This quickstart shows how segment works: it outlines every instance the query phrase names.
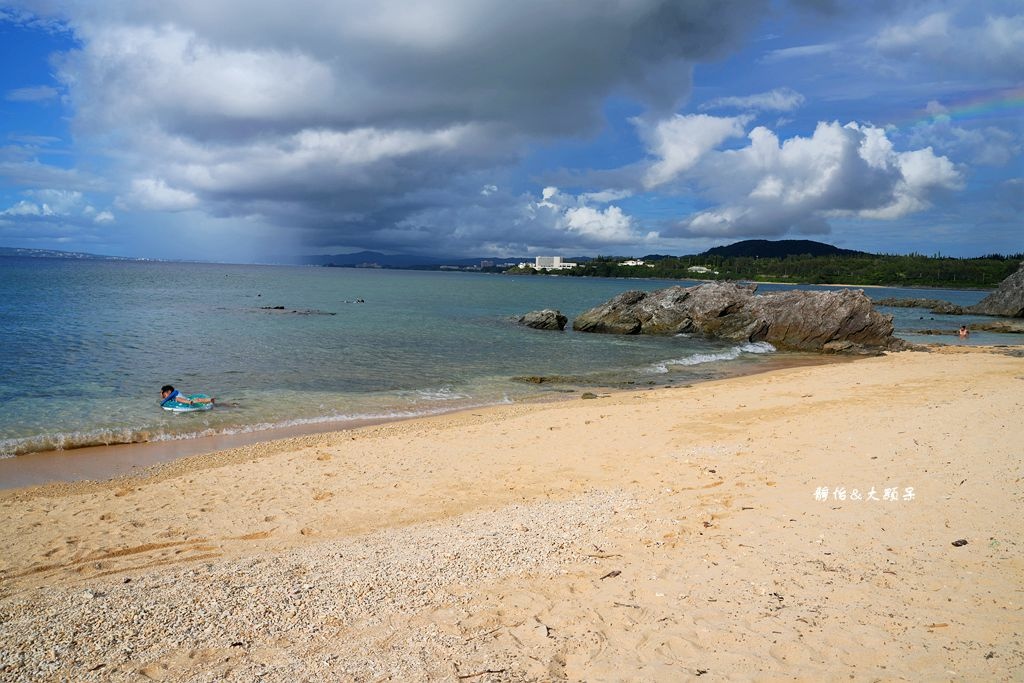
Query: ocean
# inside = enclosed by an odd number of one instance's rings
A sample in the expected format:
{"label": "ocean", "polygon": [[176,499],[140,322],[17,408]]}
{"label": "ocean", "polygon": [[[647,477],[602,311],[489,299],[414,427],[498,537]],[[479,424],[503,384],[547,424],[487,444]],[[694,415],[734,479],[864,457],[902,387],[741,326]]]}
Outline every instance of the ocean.
{"label": "ocean", "polygon": [[[94,445],[182,439],[303,425],[328,427],[425,415],[485,405],[535,400],[588,390],[686,384],[748,371],[779,357],[770,345],[725,343],[687,337],[630,337],[530,330],[514,323],[518,315],[541,308],[556,308],[571,317],[627,289],[657,289],[680,282],[362,269],[0,257],[0,456]],[[933,315],[917,309],[884,309],[896,316],[897,332],[915,341],[938,341],[937,337],[916,337],[915,330],[956,327],[970,318]],[[218,398],[215,410],[178,415],[159,408],[159,389],[164,384]],[[878,289],[867,289],[869,296],[927,296],[970,305],[985,295],[978,291]],[[1018,343],[1011,335],[974,334],[970,343]],[[556,382],[533,383],[523,377],[557,376]],[[790,288],[763,284],[760,291]]]}

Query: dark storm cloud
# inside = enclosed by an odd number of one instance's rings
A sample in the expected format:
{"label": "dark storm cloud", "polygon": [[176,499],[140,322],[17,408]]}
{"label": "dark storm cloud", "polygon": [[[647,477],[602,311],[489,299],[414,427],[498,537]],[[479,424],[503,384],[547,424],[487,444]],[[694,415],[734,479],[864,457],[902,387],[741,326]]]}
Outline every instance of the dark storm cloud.
{"label": "dark storm cloud", "polygon": [[[258,215],[271,223],[295,229],[309,245],[389,244],[394,248],[424,246],[400,243],[403,237],[449,242],[444,201],[432,212],[415,197],[434,187],[448,198],[467,178],[516,162],[531,141],[590,134],[601,126],[601,104],[611,92],[630,94],[656,112],[670,112],[690,90],[691,63],[725,54],[767,10],[766,0],[638,0],[622,3],[446,0],[418,5],[391,1],[372,3],[305,0],[299,2],[65,3],[59,10],[81,41],[81,48],[58,59],[58,74],[75,109],[74,129],[85,138],[101,136],[118,144],[117,169],[123,188],[116,204],[123,210],[199,210],[215,217]],[[500,193],[481,206],[494,213],[520,211],[523,198]],[[473,228],[463,248],[490,242],[483,229]],[[475,190],[465,214],[475,215]],[[521,220],[517,228],[532,235],[534,229]]]}

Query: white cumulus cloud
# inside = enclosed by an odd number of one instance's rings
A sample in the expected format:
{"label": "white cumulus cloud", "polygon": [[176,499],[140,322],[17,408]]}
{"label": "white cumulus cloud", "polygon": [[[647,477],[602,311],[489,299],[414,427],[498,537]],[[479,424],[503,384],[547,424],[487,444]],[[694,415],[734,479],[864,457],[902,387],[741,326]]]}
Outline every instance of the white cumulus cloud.
{"label": "white cumulus cloud", "polygon": [[602,210],[587,206],[582,206],[565,210],[565,226],[567,230],[602,241],[626,243],[635,237],[632,218],[628,216],[618,206],[609,206]]}
{"label": "white cumulus cloud", "polygon": [[13,205],[2,211],[0,211],[0,215],[9,216],[51,216],[55,214],[51,208],[45,204],[38,204],[24,200],[20,200]]}
{"label": "white cumulus cloud", "polygon": [[0,211],[0,215],[15,219],[23,219],[31,221],[43,221],[78,224],[87,223],[103,224],[114,221],[115,217],[109,210],[100,211],[87,203],[84,194],[78,191],[50,188],[23,191],[30,199],[20,200],[6,209]]}
{"label": "white cumulus cloud", "polygon": [[716,117],[703,114],[677,115],[651,124],[638,120],[634,121],[642,138],[646,143],[649,153],[657,159],[647,169],[643,183],[648,189],[660,186],[671,181],[681,173],[693,168],[704,155],[730,137],[741,137],[744,132],[744,125],[750,120],[745,117]]}
{"label": "white cumulus cloud", "polygon": [[576,195],[566,193],[553,186],[543,188],[540,201],[531,200],[522,209],[522,217],[518,224],[521,228],[533,231],[538,226],[575,236],[580,243],[590,245],[639,243],[654,238],[654,233],[641,233],[634,218],[623,211],[621,207],[611,204],[599,208],[591,205],[592,197],[587,193]]}
{"label": "white cumulus cloud", "polygon": [[700,188],[700,194],[715,205],[683,220],[681,233],[695,235],[738,236],[781,234],[786,232],[815,233],[827,232],[830,217],[855,217],[869,219],[895,219],[930,207],[933,194],[962,188],[962,175],[948,158],[937,155],[929,148],[898,152],[884,130],[868,125],[820,122],[810,137],[795,136],[781,141],[775,133],[764,127],[756,127],[748,134],[749,144],[741,148],[709,152],[689,174],[689,179]]}

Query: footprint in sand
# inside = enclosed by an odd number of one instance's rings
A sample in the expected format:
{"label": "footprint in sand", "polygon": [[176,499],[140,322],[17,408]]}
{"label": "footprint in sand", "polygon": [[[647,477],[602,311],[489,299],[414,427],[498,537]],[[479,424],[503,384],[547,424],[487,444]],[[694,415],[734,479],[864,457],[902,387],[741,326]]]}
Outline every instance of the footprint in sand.
{"label": "footprint in sand", "polygon": [[334,493],[329,491],[323,490],[314,490],[313,495],[313,500],[318,501],[322,501],[327,500],[333,497]]}
{"label": "footprint in sand", "polygon": [[139,669],[138,673],[146,679],[160,681],[165,679],[167,675],[169,667],[165,664],[159,662],[147,665]]}
{"label": "footprint in sand", "polygon": [[593,631],[589,631],[580,638],[575,642],[571,643],[571,647],[567,648],[568,658],[578,660],[585,664],[589,664],[597,660],[606,650],[608,646],[608,640],[603,632]]}

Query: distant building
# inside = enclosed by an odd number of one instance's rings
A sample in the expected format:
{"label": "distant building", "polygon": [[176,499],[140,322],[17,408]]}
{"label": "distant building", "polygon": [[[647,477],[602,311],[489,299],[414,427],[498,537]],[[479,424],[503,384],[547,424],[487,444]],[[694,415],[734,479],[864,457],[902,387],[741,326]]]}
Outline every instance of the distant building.
{"label": "distant building", "polygon": [[495,262],[492,260],[481,260],[479,266],[481,268],[490,268],[495,266]]}
{"label": "distant building", "polygon": [[687,268],[687,272],[702,274],[706,274],[710,273],[715,275],[719,274],[718,272],[706,267],[702,266],[691,266]]}
{"label": "distant building", "polygon": [[[555,270],[570,269],[576,267],[578,263],[567,262],[563,261],[562,257],[556,256],[537,256],[535,259],[534,270]],[[520,267],[526,267],[525,263]]]}
{"label": "distant building", "polygon": [[655,264],[648,264],[643,260],[628,260],[617,264],[620,266],[645,266],[649,268],[653,268]]}

